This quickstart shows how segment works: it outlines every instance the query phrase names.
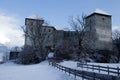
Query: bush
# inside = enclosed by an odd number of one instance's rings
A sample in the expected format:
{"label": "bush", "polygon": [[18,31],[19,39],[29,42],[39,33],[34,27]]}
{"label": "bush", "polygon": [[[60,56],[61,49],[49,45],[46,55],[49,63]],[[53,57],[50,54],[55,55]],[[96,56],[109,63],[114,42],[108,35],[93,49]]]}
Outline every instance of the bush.
{"label": "bush", "polygon": [[36,52],[32,47],[25,47],[22,52],[18,55],[18,58],[16,62],[20,64],[33,64],[38,63],[43,60],[41,56],[40,58],[37,54],[37,50]]}
{"label": "bush", "polygon": [[58,58],[59,59],[63,59],[70,60],[71,58],[70,53],[67,52],[62,50],[57,50],[55,54],[56,60]]}
{"label": "bush", "polygon": [[101,50],[97,51],[96,55],[97,54],[96,58],[96,62],[105,63],[109,63],[111,58],[111,54],[113,54],[113,51],[107,50]]}

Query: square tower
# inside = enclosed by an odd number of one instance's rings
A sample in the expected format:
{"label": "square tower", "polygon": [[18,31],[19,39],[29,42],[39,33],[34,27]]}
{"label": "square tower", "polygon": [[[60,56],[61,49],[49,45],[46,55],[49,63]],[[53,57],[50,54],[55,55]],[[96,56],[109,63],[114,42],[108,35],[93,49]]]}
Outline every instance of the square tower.
{"label": "square tower", "polygon": [[[43,23],[44,25],[44,20],[40,18],[36,15],[32,15],[31,17],[25,18],[25,23],[27,35],[26,34],[25,41],[25,45],[29,46],[33,46],[33,42],[31,38],[27,36],[28,35],[32,35],[30,34],[34,32],[35,34],[37,27],[42,27]],[[38,30],[37,29],[37,31],[38,31]],[[31,33],[31,31],[32,31],[32,32]]]}
{"label": "square tower", "polygon": [[27,32],[25,38],[25,46],[42,46],[48,48],[49,47],[53,47],[54,45],[54,34],[53,34],[55,30],[56,30],[54,26],[50,26],[46,25],[45,24],[44,20],[40,18],[39,17],[34,15],[35,16],[30,17],[25,19],[26,31]]}
{"label": "square tower", "polygon": [[97,10],[91,14],[90,15],[86,17],[86,23],[88,27],[88,29],[87,30],[93,33],[92,34],[93,38],[89,41],[94,41],[92,48],[99,50],[112,50],[112,33],[111,24],[112,26],[111,21],[111,15],[107,13],[102,11]]}

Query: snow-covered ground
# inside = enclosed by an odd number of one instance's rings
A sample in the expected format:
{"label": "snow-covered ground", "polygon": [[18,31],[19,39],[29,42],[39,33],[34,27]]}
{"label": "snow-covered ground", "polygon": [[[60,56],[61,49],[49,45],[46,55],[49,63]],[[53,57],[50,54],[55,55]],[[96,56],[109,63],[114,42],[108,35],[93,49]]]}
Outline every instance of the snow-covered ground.
{"label": "snow-covered ground", "polygon": [[[87,71],[99,73],[99,70],[98,72],[98,70],[94,70],[94,71],[91,69],[84,68],[78,67],[77,68],[77,63],[79,62],[71,61],[64,61],[58,64],[65,66],[66,67],[67,67],[78,70],[82,70]],[[114,68],[115,68],[119,67],[120,69],[120,63],[117,64],[113,63],[88,63],[86,64],[97,65],[108,67],[107,66]],[[108,74],[108,72],[102,71],[100,73],[103,74]],[[109,73],[111,74],[109,75],[117,75],[115,74]],[[117,70],[116,71],[117,73]]]}
{"label": "snow-covered ground", "polygon": [[86,64],[98,65],[104,66],[107,67],[107,66],[115,68],[120,67],[120,63],[88,63]]}
{"label": "snow-covered ground", "polygon": [[[47,61],[44,61],[38,64],[30,65],[24,65],[14,64],[13,62],[9,62],[2,64],[0,64],[0,80],[75,80],[74,76],[70,75],[72,76],[70,76],[67,74],[63,72],[58,70],[55,68],[51,66],[49,66]],[[71,61],[65,61],[58,64],[71,68],[79,70],[81,69],[82,70],[80,67],[77,67],[77,62]],[[120,64],[111,64],[95,63],[87,63],[89,64],[100,65],[105,66],[109,65],[110,66],[115,67],[119,66],[120,68]],[[81,78],[77,78],[76,80],[81,80]],[[82,69],[85,70],[90,71],[92,70]]]}
{"label": "snow-covered ground", "polygon": [[77,66],[77,62],[71,61],[64,61],[58,64],[65,66],[66,67],[68,67],[74,69],[78,69]]}
{"label": "snow-covered ground", "polygon": [[[71,61],[64,61],[60,63],[61,65],[72,68],[77,69],[77,63],[79,62]],[[86,64],[97,65],[105,66],[114,67],[115,68],[120,67],[120,63],[88,63]]]}
{"label": "snow-covered ground", "polygon": [[38,64],[32,65],[21,65],[15,64],[11,62],[6,63],[2,64],[0,64],[0,80],[75,80],[73,76],[68,76],[68,74],[64,74],[66,73],[60,71],[56,69],[51,66],[49,66],[47,61],[45,61]]}

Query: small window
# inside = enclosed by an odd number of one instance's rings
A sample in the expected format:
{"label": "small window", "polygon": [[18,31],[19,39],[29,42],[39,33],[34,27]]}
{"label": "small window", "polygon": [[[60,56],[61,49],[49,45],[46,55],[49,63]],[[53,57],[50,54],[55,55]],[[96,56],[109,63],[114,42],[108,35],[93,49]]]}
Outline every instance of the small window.
{"label": "small window", "polygon": [[48,39],[50,37],[48,34]]}
{"label": "small window", "polygon": [[43,35],[46,36],[46,33]]}
{"label": "small window", "polygon": [[51,29],[49,29],[49,32],[51,32]]}
{"label": "small window", "polygon": [[44,29],[44,32],[46,32],[46,29]]}
{"label": "small window", "polygon": [[91,21],[92,23],[91,18],[89,22],[91,23]]}
{"label": "small window", "polygon": [[105,18],[102,18],[102,20],[105,20]]}
{"label": "small window", "polygon": [[71,34],[67,33],[67,37],[71,36],[69,35]]}
{"label": "small window", "polygon": [[30,22],[31,27],[33,24],[33,22]]}

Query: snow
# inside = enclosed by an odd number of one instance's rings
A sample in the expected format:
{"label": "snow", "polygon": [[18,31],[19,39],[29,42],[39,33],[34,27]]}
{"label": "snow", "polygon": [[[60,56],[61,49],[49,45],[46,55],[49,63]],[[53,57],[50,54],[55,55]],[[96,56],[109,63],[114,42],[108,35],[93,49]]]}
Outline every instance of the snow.
{"label": "snow", "polygon": [[99,65],[107,67],[107,66],[115,68],[120,67],[120,63],[88,63],[86,64],[90,64],[93,65],[91,64],[95,65]]}
{"label": "snow", "polygon": [[[77,79],[73,78],[75,77],[71,75],[70,77],[69,74],[66,73],[58,70],[58,69],[53,67],[47,64],[49,63],[46,61],[44,61],[38,64],[30,65],[22,65],[16,64],[12,62],[8,62],[3,64],[0,64],[0,80],[34,80],[32,79],[37,80],[80,80],[82,79],[77,77]],[[68,67],[74,69],[80,70],[91,71],[93,72],[92,70],[88,69],[82,69],[79,67],[77,67],[77,62],[73,61],[64,61],[58,64],[65,66],[66,67]],[[119,66],[120,68],[120,64],[110,64],[106,63],[108,64],[104,63],[88,63],[86,64],[91,64],[104,66],[108,66],[108,65],[112,67],[116,67]],[[94,71],[94,72],[98,72],[99,71]]]}
{"label": "snow", "polygon": [[58,64],[65,66],[66,67],[68,67],[73,69],[77,69],[77,62],[71,61],[64,61]]}
{"label": "snow", "polygon": [[[60,64],[60,65],[74,69],[78,70],[82,70],[87,71],[99,73],[99,71],[98,70],[94,70],[94,71],[91,69],[84,68],[78,67],[77,68],[77,63],[79,62],[71,61],[64,61],[58,64]],[[120,63],[117,64],[113,63],[88,63],[86,64],[97,65],[108,67],[107,66],[115,68],[119,67],[120,69]],[[100,73],[104,74],[108,74],[108,72],[101,71]],[[114,74],[110,73],[112,74],[109,75],[116,75]]]}
{"label": "snow", "polygon": [[112,15],[100,9],[96,9],[93,13],[97,13],[107,15]]}
{"label": "snow", "polygon": [[41,18],[37,15],[34,14],[26,18],[36,19],[43,20],[42,18]]}
{"label": "snow", "polygon": [[[64,61],[58,64],[65,66],[66,67],[67,67],[75,69],[78,69],[77,64],[79,62],[71,61]],[[120,63],[115,63],[117,64],[113,63],[88,63],[86,64],[97,65],[108,67],[107,66],[115,68],[120,67]]]}
{"label": "snow", "polygon": [[53,58],[54,57],[54,53],[52,52],[51,52],[48,54],[48,58]]}
{"label": "snow", "polygon": [[6,63],[2,64],[0,64],[0,80],[75,80],[74,77],[70,76],[69,76],[63,72],[58,70],[55,68],[51,66],[49,66],[47,61],[45,61],[38,64],[32,65],[21,65],[15,64],[11,62]]}

